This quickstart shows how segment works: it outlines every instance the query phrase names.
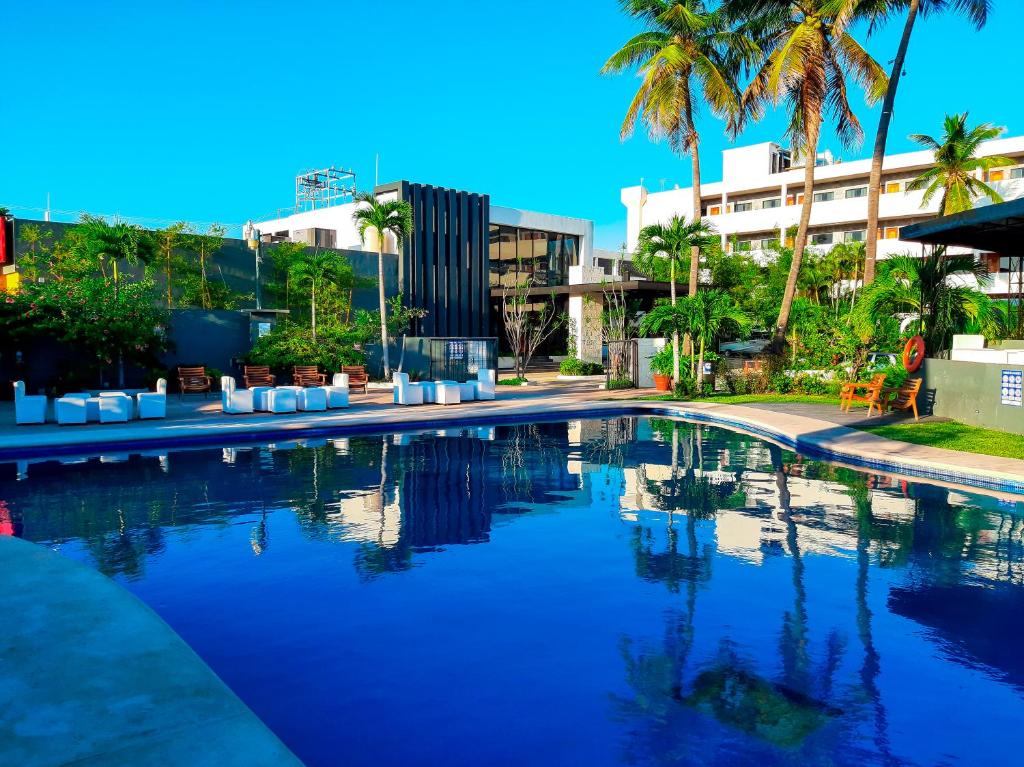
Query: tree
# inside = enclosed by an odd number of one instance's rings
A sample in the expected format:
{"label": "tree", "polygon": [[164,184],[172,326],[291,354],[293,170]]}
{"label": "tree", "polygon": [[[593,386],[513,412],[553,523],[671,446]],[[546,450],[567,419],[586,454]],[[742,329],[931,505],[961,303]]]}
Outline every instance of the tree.
{"label": "tree", "polygon": [[352,215],[361,238],[365,246],[367,232],[372,229],[376,233],[378,257],[378,280],[383,370],[385,381],[391,378],[388,344],[387,303],[385,291],[384,264],[383,258],[386,236],[389,233],[394,236],[399,247],[410,234],[413,226],[413,217],[412,206],[405,200],[390,200],[381,202],[373,193],[356,194],[355,201],[360,204]]}
{"label": "tree", "polygon": [[626,377],[627,346],[636,336],[639,324],[637,320],[638,302],[627,297],[624,284],[620,281],[602,282],[602,292],[605,308],[602,314],[603,337],[609,351],[613,379],[620,380]]}
{"label": "tree", "polygon": [[863,290],[855,312],[855,321],[866,336],[880,323],[895,314],[911,314],[917,316],[919,332],[925,340],[926,349],[933,354],[947,347],[953,334],[974,330],[990,335],[998,333],[1001,317],[993,302],[984,292],[966,283],[972,278],[984,286],[988,278],[987,268],[971,256],[946,256],[944,248],[939,248],[924,258],[908,255],[894,256],[879,263],[876,280]]}
{"label": "tree", "polygon": [[993,168],[1004,167],[1015,163],[1010,158],[999,156],[977,157],[981,142],[997,139],[1005,131],[986,122],[972,128],[967,127],[968,112],[945,117],[941,141],[923,134],[910,135],[912,140],[934,152],[935,164],[908,184],[907,190],[923,190],[922,207],[926,207],[941,190],[939,215],[948,215],[972,209],[976,199],[982,196],[988,197],[994,204],[1004,201],[996,191],[975,175],[979,172],[986,173]]}
{"label": "tree", "polygon": [[152,262],[156,254],[155,244],[150,234],[138,226],[122,222],[118,222],[112,225],[99,217],[83,214],[79,223],[75,228],[79,236],[73,240],[73,247],[79,250],[85,258],[97,259],[102,276],[106,276],[106,263],[111,265],[115,293],[120,280],[119,264],[123,261],[132,266],[147,265]]}
{"label": "tree", "polygon": [[335,283],[340,279],[343,269],[343,259],[335,252],[317,250],[311,253],[307,252],[291,266],[289,273],[290,279],[298,286],[308,286],[310,293],[310,312],[312,337],[313,343],[317,343],[317,293],[323,291],[328,284]]}
{"label": "tree", "polygon": [[515,358],[515,372],[517,378],[526,379],[526,369],[539,346],[566,322],[565,314],[556,312],[553,292],[546,300],[535,301],[531,294],[536,280],[531,272],[529,278],[513,286],[502,285],[502,299],[501,310],[506,334]]}
{"label": "tree", "polygon": [[895,100],[915,22],[919,13],[923,18],[947,10],[954,10],[965,14],[978,30],[986,24],[991,0],[870,0],[868,14],[872,19],[872,29],[888,19],[890,15],[906,10],[906,17],[898,49],[892,64],[875,139],[868,185],[868,211],[864,276],[864,284],[868,286],[874,279],[878,240],[878,223],[882,178],[882,167]]}
{"label": "tree", "polygon": [[[18,270],[26,282],[36,282],[41,275],[42,269],[42,259],[50,254],[52,247],[53,232],[49,229],[45,229],[35,224],[22,224],[18,230],[18,238],[23,247],[18,258]],[[5,218],[0,212],[0,226]]]}
{"label": "tree", "polygon": [[196,261],[196,276],[198,280],[197,290],[199,306],[204,309],[227,308],[232,303],[231,296],[218,296],[219,300],[215,302],[209,278],[209,266],[214,255],[221,249],[226,229],[215,223],[210,225],[206,233],[190,232],[183,237],[182,244],[184,248],[194,254]]}
{"label": "tree", "polygon": [[189,225],[184,222],[178,222],[154,233],[155,247],[165,279],[165,298],[166,308],[170,309],[173,305],[173,290],[176,259],[176,250],[183,244],[185,236],[190,232]]}
{"label": "tree", "polygon": [[862,137],[862,129],[848,102],[847,77],[864,87],[868,103],[873,103],[883,96],[887,85],[886,73],[847,31],[864,0],[730,0],[730,11],[737,17],[750,16],[747,26],[766,54],[744,94],[742,103],[745,115],[758,120],[768,106],[786,102],[789,113],[788,137],[804,164],[804,198],[793,250],[793,255],[776,325],[773,346],[778,352],[783,346],[807,241],[813,201],[814,176],[821,128],[826,115],[834,118],[839,139],[846,147],[858,144]]}
{"label": "tree", "polygon": [[274,245],[269,254],[274,267],[275,276],[278,280],[282,278],[284,282],[283,289],[276,281],[269,286],[272,292],[276,294],[279,302],[283,291],[283,308],[290,311],[291,305],[291,269],[307,253],[307,246],[300,242],[281,242]]}
{"label": "tree", "polygon": [[703,391],[704,375],[703,366],[706,347],[714,343],[715,339],[722,333],[746,331],[750,324],[747,316],[733,301],[727,294],[719,290],[704,290],[689,298],[690,304],[691,332],[699,345],[697,368],[697,384],[699,393]]}
{"label": "tree", "polygon": [[[681,335],[689,334],[693,328],[692,303],[692,296],[688,296],[674,304],[663,299],[659,299],[658,303],[641,319],[640,328],[641,333],[648,336],[657,334],[670,333],[676,343]],[[674,386],[679,387],[681,383],[679,365],[678,349],[673,349],[673,362],[676,370]],[[694,374],[693,365],[693,359],[691,354],[691,378]]]}
{"label": "tree", "polygon": [[[643,228],[640,233],[633,262],[634,267],[642,273],[651,276],[655,273],[658,260],[667,259],[670,270],[670,300],[673,305],[677,302],[675,277],[677,269],[681,271],[694,263],[694,252],[698,253],[716,241],[713,227],[701,217],[689,222],[676,214],[665,224],[654,224]],[[677,385],[680,381],[679,336],[673,335],[673,376]]]}
{"label": "tree", "polygon": [[[601,73],[617,73],[636,67],[641,79],[641,85],[629,106],[620,131],[623,140],[632,134],[638,120],[646,123],[651,140],[668,139],[671,149],[680,155],[690,152],[692,162],[693,222],[702,218],[699,136],[696,125],[699,101],[703,101],[714,115],[727,121],[730,130],[736,130],[740,107],[736,77],[742,63],[752,58],[756,49],[746,37],[730,29],[726,15],[719,9],[710,10],[704,0],[622,0],[622,8],[629,15],[645,23],[644,31],[633,37],[604,64]],[[699,275],[699,253],[695,245],[690,258],[688,291],[691,296],[697,291]]]}

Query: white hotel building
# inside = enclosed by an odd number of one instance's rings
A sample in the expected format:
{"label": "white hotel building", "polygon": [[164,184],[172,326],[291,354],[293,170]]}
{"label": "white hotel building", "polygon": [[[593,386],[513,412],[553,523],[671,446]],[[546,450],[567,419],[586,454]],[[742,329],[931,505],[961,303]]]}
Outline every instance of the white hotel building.
{"label": "white hotel building", "polygon": [[[763,143],[722,151],[722,181],[702,184],[702,211],[721,235],[724,247],[758,253],[786,240],[786,230],[798,225],[803,195],[804,168],[792,162],[790,151],[772,143]],[[818,155],[809,236],[811,246],[827,248],[841,241],[864,241],[867,216],[867,188],[871,159],[842,162],[827,152]],[[922,208],[923,191],[907,191],[907,184],[934,163],[932,153],[926,150],[885,156],[880,203],[879,258],[899,253],[921,253],[921,245],[899,240],[900,228],[938,216],[939,196]],[[672,215],[691,216],[693,208],[693,187],[651,192],[641,186],[622,188],[620,197],[627,210],[627,250],[633,253],[642,226],[666,222]],[[993,140],[982,145],[982,154],[1009,156],[1017,165],[992,171],[986,181],[1007,200],[1024,196],[1024,136]],[[1005,293],[1009,266],[990,256],[989,270],[997,273],[989,290],[994,294]]]}

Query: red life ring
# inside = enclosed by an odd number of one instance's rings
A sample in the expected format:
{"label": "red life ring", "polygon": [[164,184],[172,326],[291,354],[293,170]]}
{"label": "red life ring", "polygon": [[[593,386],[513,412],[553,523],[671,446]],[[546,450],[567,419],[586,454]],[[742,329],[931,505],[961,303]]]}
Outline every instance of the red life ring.
{"label": "red life ring", "polygon": [[915,372],[922,364],[925,357],[925,346],[923,338],[919,335],[915,335],[906,343],[903,353],[902,360],[905,370],[909,373]]}

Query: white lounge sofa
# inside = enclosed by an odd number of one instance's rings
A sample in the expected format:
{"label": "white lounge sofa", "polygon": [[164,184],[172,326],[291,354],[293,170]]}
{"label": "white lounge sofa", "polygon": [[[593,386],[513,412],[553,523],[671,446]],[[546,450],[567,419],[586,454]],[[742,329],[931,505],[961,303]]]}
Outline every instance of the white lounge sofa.
{"label": "white lounge sofa", "polygon": [[134,403],[130,396],[122,392],[101,392],[99,398],[98,406],[100,423],[125,423],[131,419]]}
{"label": "white lounge sofa", "polygon": [[58,425],[75,425],[88,423],[88,396],[66,395],[55,400],[54,405],[55,417]]}
{"label": "white lounge sofa", "polygon": [[494,400],[496,395],[496,371],[487,369],[479,369],[477,375],[477,380],[471,382],[474,388],[475,395],[475,399],[480,400]]}
{"label": "white lounge sofa", "polygon": [[422,405],[424,402],[424,392],[422,387],[411,382],[407,373],[395,372],[393,375],[393,381],[395,389],[394,400],[396,404],[403,405]]}
{"label": "white lounge sofa", "polygon": [[15,418],[16,424],[41,424],[45,423],[47,399],[44,395],[26,395],[25,383],[21,381],[14,381]]}
{"label": "white lounge sofa", "polygon": [[337,373],[333,376],[331,384],[320,387],[327,393],[327,407],[332,409],[337,408],[349,408],[349,378],[348,374],[342,373]]}
{"label": "white lounge sofa", "polygon": [[157,419],[166,417],[167,390],[167,380],[161,377],[156,381],[155,391],[136,394],[137,410],[137,418],[142,419]]}
{"label": "white lounge sofa", "polygon": [[221,381],[222,407],[224,413],[233,414],[248,414],[254,412],[253,399],[253,390],[237,389],[234,378],[230,376],[222,376]]}
{"label": "white lounge sofa", "polygon": [[442,405],[461,404],[461,386],[458,382],[452,381],[435,381],[436,403]]}

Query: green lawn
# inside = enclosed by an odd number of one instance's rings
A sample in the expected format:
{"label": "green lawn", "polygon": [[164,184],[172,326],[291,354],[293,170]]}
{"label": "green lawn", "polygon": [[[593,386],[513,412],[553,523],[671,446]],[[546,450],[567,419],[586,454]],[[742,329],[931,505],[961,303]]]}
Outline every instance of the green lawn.
{"label": "green lawn", "polygon": [[839,397],[832,395],[780,394],[774,393],[765,394],[731,395],[718,395],[695,400],[678,398],[671,394],[655,395],[649,395],[639,398],[645,400],[668,401],[694,401],[724,404],[768,404],[791,403],[839,405]]}
{"label": "green lawn", "polygon": [[941,422],[932,422],[926,421],[864,427],[862,429],[882,437],[912,443],[966,452],[1019,459],[1024,459],[1024,436],[972,426],[953,421]]}

